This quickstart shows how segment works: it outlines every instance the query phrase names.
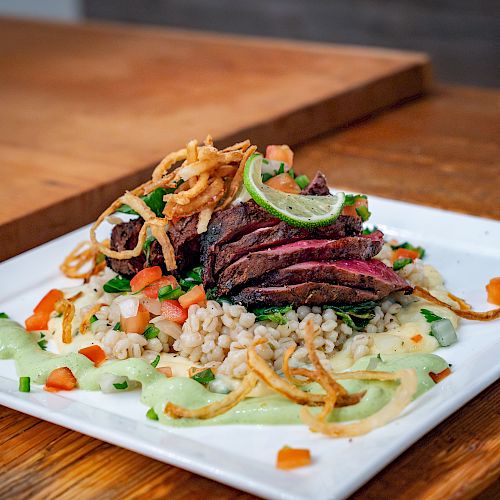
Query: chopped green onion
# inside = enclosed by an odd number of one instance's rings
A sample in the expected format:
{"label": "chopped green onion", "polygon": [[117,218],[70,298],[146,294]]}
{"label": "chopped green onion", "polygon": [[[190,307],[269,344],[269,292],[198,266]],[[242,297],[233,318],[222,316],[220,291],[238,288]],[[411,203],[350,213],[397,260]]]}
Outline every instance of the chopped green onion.
{"label": "chopped green onion", "polygon": [[406,266],[407,265],[412,263],[413,261],[412,259],[408,258],[399,258],[401,259],[397,259],[393,264],[393,268],[395,271],[400,270]]}
{"label": "chopped green onion", "polygon": [[110,293],[118,293],[129,292],[131,291],[130,280],[126,279],[119,275],[110,280],[104,284],[103,288],[105,292]]}
{"label": "chopped green onion", "polygon": [[360,206],[356,208],[356,212],[363,222],[365,222],[370,218],[371,214],[371,213],[366,206]]}
{"label": "chopped green onion", "polygon": [[396,245],[391,245],[391,248],[394,250],[401,248],[409,250],[415,251],[419,254],[419,258],[422,259],[423,258],[425,254],[425,250],[423,247],[417,246],[417,247],[408,242],[404,242],[404,243]]}
{"label": "chopped green onion", "polygon": [[205,385],[215,379],[215,375],[214,374],[210,368],[207,369],[196,373],[195,373],[191,378],[201,384]]}
{"label": "chopped green onion", "polygon": [[91,324],[98,320],[97,316],[95,315],[94,315],[90,318],[89,323]]}
{"label": "chopped green onion", "polygon": [[158,336],[160,332],[159,328],[152,324],[149,324],[145,330],[143,336],[148,340],[158,337]]}
{"label": "chopped green onion", "polygon": [[171,300],[175,300],[182,296],[185,292],[182,291],[181,287],[173,288],[172,285],[168,285],[164,287],[161,287],[158,291],[158,298],[160,301]]}
{"label": "chopped green onion", "polygon": [[114,331],[120,331],[121,327],[121,326],[120,322],[117,322],[113,328]]}
{"label": "chopped green onion", "polygon": [[444,319],[433,312],[427,309],[423,308],[419,311],[425,318],[428,323],[431,323],[437,321]]}
{"label": "chopped green onion", "polygon": [[156,368],[160,360],[160,355],[157,355],[155,359],[151,362],[151,366],[155,367]]}
{"label": "chopped green onion", "polygon": [[452,323],[449,319],[440,319],[431,323],[431,330],[432,334],[436,339],[440,345],[444,347],[452,345],[458,341],[457,335]]}
{"label": "chopped green onion", "polygon": [[9,318],[9,317],[6,313],[2,312],[0,314],[0,318],[10,319]]}
{"label": "chopped green onion", "polygon": [[309,178],[305,175],[301,175],[297,177],[296,176],[295,181],[297,184],[301,189],[305,189],[309,184],[310,182]]}
{"label": "chopped green onion", "polygon": [[19,380],[19,391],[22,392],[30,392],[30,377],[20,377]]}
{"label": "chopped green onion", "polygon": [[127,381],[125,381],[121,383],[114,383],[113,386],[118,390],[124,390],[128,388],[128,384]]}
{"label": "chopped green onion", "polygon": [[147,411],[146,416],[146,417],[152,420],[159,420],[159,418],[157,414],[153,408],[151,408]]}

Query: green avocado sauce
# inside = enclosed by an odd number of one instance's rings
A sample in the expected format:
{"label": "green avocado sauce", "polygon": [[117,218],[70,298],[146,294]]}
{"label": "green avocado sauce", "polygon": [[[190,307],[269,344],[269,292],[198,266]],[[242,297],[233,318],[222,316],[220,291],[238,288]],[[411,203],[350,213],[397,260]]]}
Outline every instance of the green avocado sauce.
{"label": "green avocado sauce", "polygon": [[[124,360],[109,361],[99,367],[95,367],[89,359],[78,353],[59,355],[42,350],[38,345],[36,338],[15,322],[9,319],[0,319],[0,359],[15,359],[18,376],[29,376],[34,384],[44,384],[50,372],[59,367],[68,367],[77,379],[79,388],[85,390],[100,390],[99,381],[102,374],[110,374],[127,377],[142,384],[141,402],[154,409],[163,424],[178,426],[188,426],[230,424],[300,424],[299,411],[301,407],[277,394],[246,399],[224,414],[208,420],[186,419],[171,419],[162,412],[168,401],[189,408],[196,408],[224,398],[224,395],[211,392],[201,384],[187,377],[179,377],[167,378],[144,360],[135,358]],[[395,371],[405,368],[415,368],[418,378],[417,397],[435,385],[428,372],[438,373],[449,367],[447,362],[440,357],[432,354],[392,354],[379,358],[369,357],[361,358],[352,366],[352,370],[365,370],[373,358],[370,368],[383,371]],[[354,420],[364,418],[376,412],[390,400],[397,383],[389,381],[377,381],[347,380],[339,382],[350,392],[367,391],[361,401],[356,405],[335,409],[329,419],[337,421]],[[308,388],[312,391],[318,390],[313,384]]]}

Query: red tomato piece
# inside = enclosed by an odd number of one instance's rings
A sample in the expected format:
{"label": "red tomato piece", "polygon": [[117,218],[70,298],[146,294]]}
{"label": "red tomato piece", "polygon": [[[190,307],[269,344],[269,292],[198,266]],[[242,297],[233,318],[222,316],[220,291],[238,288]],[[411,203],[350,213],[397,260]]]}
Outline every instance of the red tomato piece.
{"label": "red tomato piece", "polygon": [[148,310],[141,304],[139,304],[138,310],[136,315],[131,317],[120,317],[120,330],[127,333],[135,333],[142,334],[145,330],[150,320],[150,314]]}
{"label": "red tomato piece", "polygon": [[290,168],[293,164],[294,153],[288,145],[268,145],[266,149],[266,158],[270,160],[280,161],[286,163]]}
{"label": "red tomato piece", "polygon": [[180,304],[178,300],[166,300],[161,302],[161,307],[162,317],[171,321],[175,322],[179,324],[183,324],[186,320],[188,316],[187,310],[183,308]]}
{"label": "red tomato piece", "polygon": [[56,289],[52,289],[44,296],[34,309],[34,314],[25,320],[26,331],[46,330],[48,327],[48,323],[51,314],[55,308],[55,304],[60,300],[64,298],[63,291]]}
{"label": "red tomato piece", "polygon": [[179,303],[184,309],[188,309],[190,305],[195,304],[201,304],[206,302],[206,294],[204,290],[203,285],[195,285],[191,290],[187,292],[178,299]]}
{"label": "red tomato piece", "polygon": [[49,391],[53,392],[61,390],[71,390],[75,388],[77,384],[77,380],[69,368],[65,367],[61,367],[54,370],[50,373],[48,377],[45,385],[45,389]]}
{"label": "red tomato piece", "polygon": [[272,188],[286,193],[293,194],[298,194],[302,191],[295,181],[288,173],[284,173],[275,176],[266,181],[265,184]]}
{"label": "red tomato piece", "polygon": [[78,351],[81,354],[85,356],[97,366],[103,363],[107,359],[106,354],[102,348],[98,345],[90,345],[90,346],[83,348]]}
{"label": "red tomato piece", "polygon": [[132,279],[130,283],[132,292],[136,292],[141,290],[162,277],[162,269],[158,266],[154,266],[152,267],[144,268],[135,275]]}
{"label": "red tomato piece", "polygon": [[493,304],[500,305],[500,277],[492,278],[486,287],[487,293],[487,301]]}
{"label": "red tomato piece", "polygon": [[392,257],[392,262],[394,262],[399,259],[404,258],[408,258],[412,260],[418,259],[419,255],[420,254],[416,251],[403,248],[399,248],[394,251]]}
{"label": "red tomato piece", "polygon": [[345,206],[342,211],[342,215],[344,215],[354,217],[359,217],[359,216],[356,211],[356,208],[359,208],[363,206],[368,208],[368,201],[366,198],[362,198],[360,197],[355,200],[353,205]]}
{"label": "red tomato piece", "polygon": [[158,299],[158,293],[159,289],[166,286],[171,285],[173,289],[178,288],[178,283],[176,278],[170,275],[171,276],[162,277],[149,285],[142,292],[148,297],[152,299]]}
{"label": "red tomato piece", "polygon": [[49,316],[42,314],[34,314],[25,320],[25,327],[27,331],[34,331],[45,330],[48,328],[48,324]]}

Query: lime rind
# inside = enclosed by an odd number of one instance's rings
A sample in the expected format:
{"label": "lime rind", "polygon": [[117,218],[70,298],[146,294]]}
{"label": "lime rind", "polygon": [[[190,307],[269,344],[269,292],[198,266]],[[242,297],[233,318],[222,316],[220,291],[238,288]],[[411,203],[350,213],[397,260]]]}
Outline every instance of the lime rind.
{"label": "lime rind", "polygon": [[344,205],[345,194],[341,192],[325,196],[298,195],[285,193],[274,189],[264,184],[261,177],[263,157],[259,154],[254,154],[247,161],[244,172],[244,184],[248,192],[254,201],[273,215],[294,226],[310,228],[332,224],[339,216]]}

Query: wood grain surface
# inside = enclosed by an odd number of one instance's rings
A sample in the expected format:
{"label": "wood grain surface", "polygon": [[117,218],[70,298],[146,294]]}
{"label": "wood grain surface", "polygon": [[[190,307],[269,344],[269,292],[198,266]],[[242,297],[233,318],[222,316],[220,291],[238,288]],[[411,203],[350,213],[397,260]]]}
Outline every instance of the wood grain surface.
{"label": "wood grain surface", "polygon": [[149,176],[150,166],[194,137],[202,139],[209,133],[225,144],[245,135],[263,146],[267,141],[296,143],[424,91],[429,82],[429,62],[425,55],[385,50],[262,40],[156,29],[93,25],[73,26],[0,20],[0,95],[2,106],[0,125],[0,161],[3,181],[0,186],[0,227],[4,236],[0,251],[1,260],[88,223],[128,186],[136,184]]}
{"label": "wood grain surface", "polygon": [[[340,131],[331,133],[297,148],[297,162],[301,169],[311,172],[319,166],[341,187],[500,219],[498,208],[500,132],[499,92],[464,88],[442,88],[431,96],[409,103]],[[0,498],[16,499],[89,498],[252,498],[246,494],[190,473],[0,406]],[[495,480],[500,474],[500,383],[488,389],[429,433],[357,492],[353,498],[413,498],[499,498],[500,490]],[[10,152],[10,167],[20,172],[32,161],[39,167],[30,173],[42,181],[48,191],[56,179],[69,192],[81,182],[81,190],[89,203],[98,200],[100,192],[107,193],[102,184],[96,191],[82,172],[92,161],[63,153],[24,146],[1,144],[2,152]],[[17,189],[27,182],[36,190],[36,181],[20,174]],[[123,169],[124,178],[140,174]],[[0,198],[2,209],[10,208],[4,198]],[[81,172],[71,167],[80,160]],[[105,164],[96,160],[94,164],[99,169]],[[10,218],[17,212],[11,207]],[[63,227],[66,221],[55,221]],[[43,215],[44,207],[36,209]],[[2,232],[2,246],[6,238]]]}

